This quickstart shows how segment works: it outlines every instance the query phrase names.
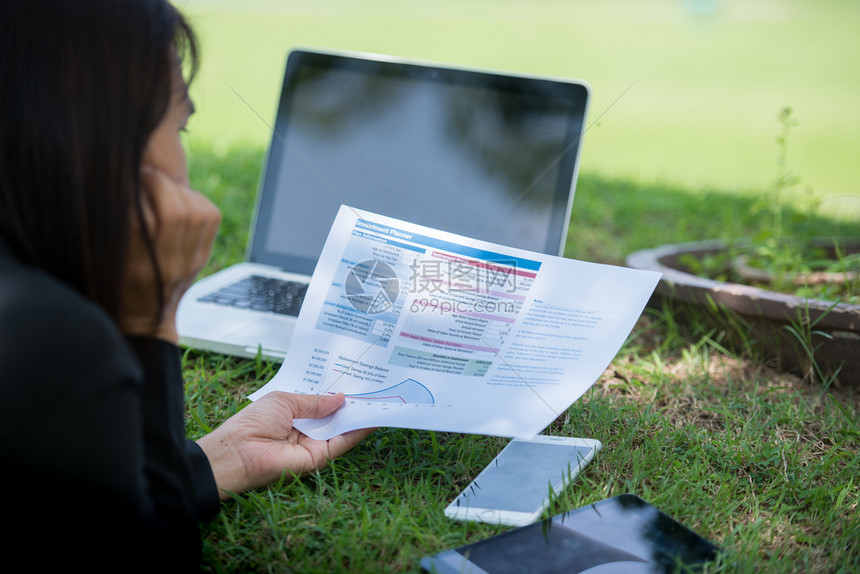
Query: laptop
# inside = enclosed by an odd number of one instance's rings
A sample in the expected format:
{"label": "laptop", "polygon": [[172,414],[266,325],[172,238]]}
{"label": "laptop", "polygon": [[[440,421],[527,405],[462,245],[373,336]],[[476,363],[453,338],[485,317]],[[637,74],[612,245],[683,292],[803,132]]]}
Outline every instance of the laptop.
{"label": "laptop", "polygon": [[553,255],[562,255],[572,205],[590,89],[586,82],[447,66],[370,54],[297,49],[288,54],[280,99],[258,189],[245,261],[198,280],[184,296],[178,309],[177,324],[182,346],[243,357],[263,356],[276,362],[285,358],[302,299],[340,204],[479,239]]}

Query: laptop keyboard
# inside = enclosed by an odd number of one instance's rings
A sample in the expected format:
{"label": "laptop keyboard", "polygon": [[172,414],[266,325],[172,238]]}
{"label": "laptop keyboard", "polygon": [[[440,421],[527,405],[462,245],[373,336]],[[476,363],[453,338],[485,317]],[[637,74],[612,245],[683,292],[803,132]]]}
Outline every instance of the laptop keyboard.
{"label": "laptop keyboard", "polygon": [[218,304],[261,311],[267,311],[285,315],[298,316],[308,285],[307,283],[253,275],[199,298],[198,301]]}

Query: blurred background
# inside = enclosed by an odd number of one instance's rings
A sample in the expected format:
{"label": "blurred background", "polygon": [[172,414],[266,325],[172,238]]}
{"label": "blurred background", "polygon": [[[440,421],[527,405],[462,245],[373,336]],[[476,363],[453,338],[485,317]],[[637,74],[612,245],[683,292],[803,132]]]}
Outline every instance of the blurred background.
{"label": "blurred background", "polygon": [[297,46],[379,53],[449,64],[586,80],[593,88],[580,172],[636,182],[679,186],[693,193],[714,188],[746,195],[766,191],[777,177],[779,110],[790,106],[798,123],[789,138],[788,170],[802,180],[796,190],[798,203],[810,189],[821,197],[821,211],[838,218],[860,221],[860,3],[855,0],[440,0],[431,2],[400,0],[174,0],[196,29],[202,45],[202,68],[191,89],[197,111],[189,126],[188,144],[226,157],[238,148],[266,149],[288,51]]}

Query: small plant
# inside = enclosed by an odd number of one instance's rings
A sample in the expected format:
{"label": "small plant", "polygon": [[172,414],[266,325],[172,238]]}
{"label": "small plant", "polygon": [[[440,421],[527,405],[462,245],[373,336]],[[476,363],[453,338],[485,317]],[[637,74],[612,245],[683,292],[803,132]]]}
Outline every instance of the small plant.
{"label": "small plant", "polygon": [[823,238],[813,236],[806,224],[820,209],[821,199],[808,187],[808,205],[800,211],[790,209],[786,200],[789,191],[799,185],[801,179],[788,170],[789,137],[793,128],[799,125],[790,107],[785,107],[778,114],[780,133],[776,140],[778,146],[777,171],[773,185],[757,206],[757,215],[762,224],[759,230],[750,237],[733,243],[728,250],[715,253],[704,258],[686,257],[682,261],[691,272],[719,280],[749,284],[804,297],[851,303],[860,302],[860,253],[856,245],[850,246],[838,237]]}
{"label": "small plant", "polygon": [[801,360],[803,379],[820,383],[825,391],[836,379],[841,368],[832,373],[825,372],[816,360],[816,353],[822,345],[822,340],[834,338],[831,334],[816,328],[818,323],[825,317],[826,313],[815,319],[811,318],[808,306],[798,310],[798,316],[785,326],[786,331],[793,337],[795,349]]}

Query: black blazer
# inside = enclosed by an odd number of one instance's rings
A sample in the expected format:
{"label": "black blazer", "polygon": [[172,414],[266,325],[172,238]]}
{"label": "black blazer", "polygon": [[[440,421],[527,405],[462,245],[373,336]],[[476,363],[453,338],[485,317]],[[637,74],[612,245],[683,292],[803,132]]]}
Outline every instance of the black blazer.
{"label": "black blazer", "polygon": [[31,568],[80,565],[90,570],[143,571],[156,567],[187,571],[200,567],[199,521],[211,519],[219,510],[218,493],[209,463],[199,446],[184,437],[184,395],[179,348],[169,343],[151,338],[125,338],[101,308],[41,270],[21,265],[0,240],[0,484],[4,519],[14,532],[0,537],[7,556],[21,556]]}

